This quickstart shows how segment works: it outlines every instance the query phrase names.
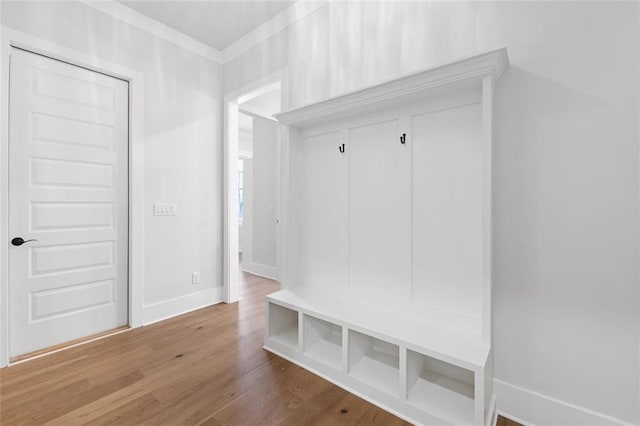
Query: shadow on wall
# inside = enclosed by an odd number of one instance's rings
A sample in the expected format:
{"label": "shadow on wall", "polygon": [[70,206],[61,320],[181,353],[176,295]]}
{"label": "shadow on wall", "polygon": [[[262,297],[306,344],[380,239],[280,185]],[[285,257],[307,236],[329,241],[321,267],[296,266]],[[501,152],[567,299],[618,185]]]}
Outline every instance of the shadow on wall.
{"label": "shadow on wall", "polygon": [[[503,76],[496,92],[494,163],[494,329],[496,378],[509,377],[514,383],[535,380],[534,389],[563,400],[575,401],[577,395],[561,394],[554,383],[574,383],[574,388],[590,389],[596,383],[614,384],[610,392],[620,395],[635,395],[637,391],[625,370],[620,368],[593,370],[592,365],[610,365],[614,353],[621,365],[637,365],[637,299],[629,296],[637,293],[638,271],[632,268],[639,253],[634,241],[638,226],[628,212],[637,211],[638,199],[628,195],[637,193],[637,155],[636,141],[620,131],[620,117],[630,113],[620,101],[620,106],[513,65]],[[589,401],[592,394],[586,393],[579,405],[598,408],[599,401]],[[620,414],[629,406],[620,403]],[[586,354],[583,347],[594,348]],[[629,192],[633,183],[636,192]]]}

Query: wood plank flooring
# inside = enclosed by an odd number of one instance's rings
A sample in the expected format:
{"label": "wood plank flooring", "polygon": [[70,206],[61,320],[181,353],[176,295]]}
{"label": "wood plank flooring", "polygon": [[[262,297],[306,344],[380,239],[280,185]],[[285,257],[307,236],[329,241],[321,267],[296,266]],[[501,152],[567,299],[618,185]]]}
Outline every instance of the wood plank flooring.
{"label": "wood plank flooring", "polygon": [[253,425],[403,425],[407,423],[390,414],[291,363],[263,350],[264,296],[279,289],[278,283],[243,273],[240,303],[230,305],[220,304],[19,364],[0,370],[0,425],[46,424],[69,425],[92,424],[110,425],[156,424]]}
{"label": "wood plank flooring", "polygon": [[241,302],[232,305],[220,304],[151,325],[119,334],[0,370],[0,421],[2,425],[47,423],[65,425],[88,424],[220,424],[241,425],[264,424],[300,425],[305,424],[332,425],[343,424],[398,425],[406,423],[394,416],[358,398],[293,364],[263,350],[264,296],[278,289],[278,284],[273,281],[245,274],[241,288]]}

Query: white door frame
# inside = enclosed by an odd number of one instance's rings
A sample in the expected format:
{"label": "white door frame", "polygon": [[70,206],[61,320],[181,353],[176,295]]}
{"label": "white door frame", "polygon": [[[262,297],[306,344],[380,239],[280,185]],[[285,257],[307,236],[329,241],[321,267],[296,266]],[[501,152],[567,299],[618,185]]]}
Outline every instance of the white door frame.
{"label": "white door frame", "polygon": [[142,325],[144,277],[144,123],[143,76],[141,72],[106,61],[94,56],[61,46],[52,42],[1,26],[0,31],[0,82],[1,88],[0,111],[1,122],[0,151],[0,367],[8,366],[9,362],[9,315],[8,248],[9,234],[8,211],[9,166],[8,161],[9,137],[8,125],[9,99],[9,56],[13,46],[127,81],[129,85],[129,113],[128,117],[129,135],[129,250],[128,254],[129,264],[129,292],[128,296],[129,310],[128,325],[132,328]]}
{"label": "white door frame", "polygon": [[[281,108],[284,112],[288,107],[288,86],[286,69],[281,69],[265,77],[255,81],[241,88],[225,94],[224,101],[224,203],[223,272],[224,302],[231,303],[238,301],[239,272],[238,265],[238,258],[239,242],[237,201],[238,197],[237,167],[238,151],[238,120],[239,104],[273,89],[274,86],[280,86],[281,96]],[[286,212],[286,196],[287,192],[282,189],[288,188],[288,139],[285,126],[280,125],[280,138],[277,155],[280,160],[280,165],[277,175],[278,185],[277,216],[278,220],[277,239],[277,264],[278,276],[282,284],[285,280],[283,274],[285,270]]]}

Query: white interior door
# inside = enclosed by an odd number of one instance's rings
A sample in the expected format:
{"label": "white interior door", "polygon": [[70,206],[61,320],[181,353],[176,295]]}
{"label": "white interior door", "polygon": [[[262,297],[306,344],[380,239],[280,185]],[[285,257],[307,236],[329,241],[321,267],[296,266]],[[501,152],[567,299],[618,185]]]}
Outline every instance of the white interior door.
{"label": "white interior door", "polygon": [[19,245],[9,241],[10,356],[14,358],[23,354],[126,325],[128,318],[128,84],[124,81],[18,49],[13,49],[10,57],[9,154],[9,239],[35,240]]}
{"label": "white interior door", "polygon": [[410,293],[410,149],[408,144],[401,144],[400,135],[409,131],[400,127],[400,120],[394,119],[374,123],[350,129],[348,149],[349,161],[349,287],[365,297],[373,299],[409,299]]}

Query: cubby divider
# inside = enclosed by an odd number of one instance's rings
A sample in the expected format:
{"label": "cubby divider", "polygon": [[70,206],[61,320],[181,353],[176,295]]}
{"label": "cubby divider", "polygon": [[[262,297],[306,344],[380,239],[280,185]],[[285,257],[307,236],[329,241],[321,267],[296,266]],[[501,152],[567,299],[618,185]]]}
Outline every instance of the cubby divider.
{"label": "cubby divider", "polygon": [[305,354],[339,371],[342,370],[342,339],[343,328],[336,324],[308,315],[304,315],[304,335],[303,350]]}
{"label": "cubby divider", "polygon": [[450,416],[452,412],[463,421],[471,423],[474,421],[474,387],[475,383],[474,372],[411,350],[407,350],[407,399],[409,403],[428,412],[445,413]]}
{"label": "cubby divider", "polygon": [[[319,315],[317,307],[337,306],[330,302],[325,306],[320,299],[314,299],[314,304],[303,301],[297,296],[285,290],[267,296],[267,336],[265,348],[302,366],[351,391],[373,398],[387,408],[404,413],[417,424],[443,423],[461,425],[479,425],[485,422],[485,364],[468,359],[452,358],[406,340],[400,329],[392,333],[379,334],[358,325],[358,317],[350,316],[352,311],[333,310],[331,315]],[[369,318],[366,312],[359,311],[357,315],[365,315]],[[486,360],[488,355],[484,352],[481,359]],[[421,330],[429,330],[422,325]]]}
{"label": "cubby divider", "polygon": [[299,313],[296,311],[274,303],[269,303],[268,306],[269,311],[268,336],[271,339],[281,344],[297,350],[299,346],[298,341],[299,332],[298,321]]}
{"label": "cubby divider", "polygon": [[371,386],[394,396],[399,396],[400,392],[399,359],[399,346],[353,330],[349,330],[349,375]]}

